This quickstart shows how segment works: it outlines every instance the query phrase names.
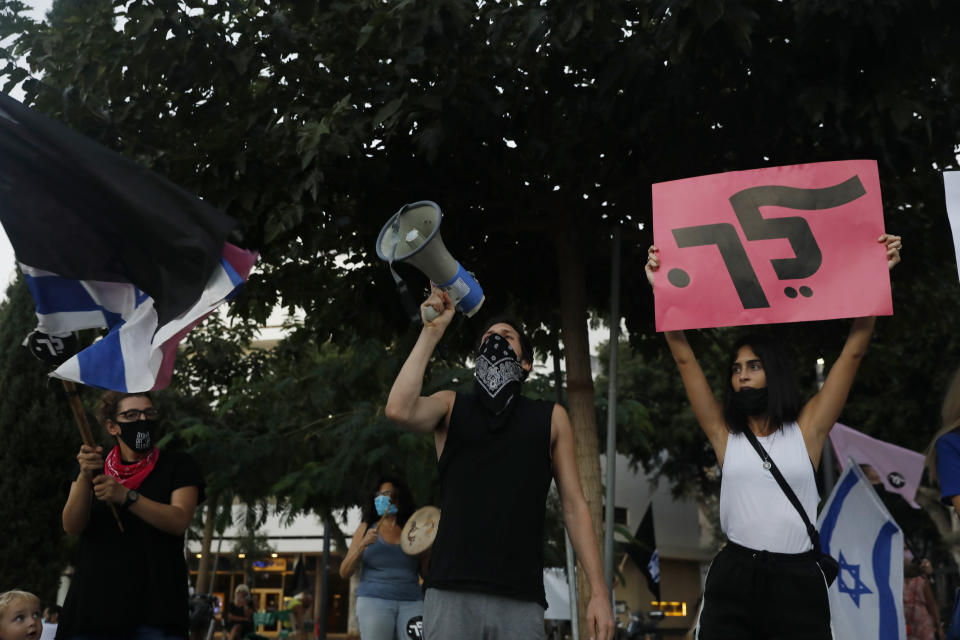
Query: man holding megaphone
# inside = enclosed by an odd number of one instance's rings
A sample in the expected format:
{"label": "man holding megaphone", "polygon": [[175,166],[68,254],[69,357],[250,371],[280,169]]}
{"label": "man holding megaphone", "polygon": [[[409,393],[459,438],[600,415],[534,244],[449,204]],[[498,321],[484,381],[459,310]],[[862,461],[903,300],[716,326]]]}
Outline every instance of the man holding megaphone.
{"label": "man holding megaphone", "polygon": [[545,638],[543,616],[546,605],[542,575],[542,554],[546,500],[551,480],[557,480],[566,527],[589,580],[592,594],[586,618],[596,640],[610,640],[615,632],[609,594],[602,572],[599,550],[575,462],[573,432],[566,410],[558,404],[532,400],[521,395],[522,384],[532,367],[532,347],[520,324],[508,318],[496,318],[487,323],[478,340],[474,392],[464,394],[445,389],[429,396],[421,396],[423,379],[429,359],[455,314],[455,304],[445,292],[433,286],[431,295],[421,306],[423,325],[418,339],[392,387],[386,407],[387,417],[410,431],[434,434],[441,485],[441,518],[425,583],[424,630],[426,640],[471,640],[491,637],[529,640]]}

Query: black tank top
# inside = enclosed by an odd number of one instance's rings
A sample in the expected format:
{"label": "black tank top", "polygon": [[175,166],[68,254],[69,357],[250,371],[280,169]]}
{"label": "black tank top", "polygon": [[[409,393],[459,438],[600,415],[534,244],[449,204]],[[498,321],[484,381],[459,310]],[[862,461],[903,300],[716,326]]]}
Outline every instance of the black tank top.
{"label": "black tank top", "polygon": [[448,432],[438,467],[441,489],[441,517],[425,587],[482,592],[546,604],[543,582],[543,559],[545,504],[552,476],[550,443],[553,403],[531,400],[521,396],[507,418],[493,416],[472,394],[457,393]]}

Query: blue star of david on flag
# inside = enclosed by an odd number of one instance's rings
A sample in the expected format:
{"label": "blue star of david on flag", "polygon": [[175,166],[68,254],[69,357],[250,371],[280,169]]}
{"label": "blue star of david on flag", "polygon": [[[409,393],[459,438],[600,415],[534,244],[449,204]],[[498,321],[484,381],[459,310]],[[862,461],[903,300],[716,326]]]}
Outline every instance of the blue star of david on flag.
{"label": "blue star of david on flag", "polygon": [[[847,562],[842,551],[839,552],[839,561],[840,571],[837,580],[837,584],[839,592],[848,594],[859,609],[860,606],[860,596],[863,594],[871,594],[872,592],[860,578],[860,565],[852,564]],[[849,586],[844,579],[844,571],[853,579],[853,585]]]}
{"label": "blue star of david on flag", "polygon": [[866,640],[907,640],[905,620],[903,610],[903,534],[854,459],[849,460],[818,520],[822,552],[837,558],[839,566],[838,577],[828,589],[834,638]]}

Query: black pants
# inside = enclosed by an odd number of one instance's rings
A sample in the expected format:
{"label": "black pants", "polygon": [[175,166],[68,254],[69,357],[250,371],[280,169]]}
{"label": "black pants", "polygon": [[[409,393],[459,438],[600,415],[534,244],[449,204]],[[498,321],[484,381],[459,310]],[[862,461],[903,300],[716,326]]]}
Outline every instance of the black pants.
{"label": "black pants", "polygon": [[718,554],[711,565],[706,581],[696,640],[831,640],[830,615],[826,584],[813,551],[801,554],[782,554],[753,550],[729,542]]}

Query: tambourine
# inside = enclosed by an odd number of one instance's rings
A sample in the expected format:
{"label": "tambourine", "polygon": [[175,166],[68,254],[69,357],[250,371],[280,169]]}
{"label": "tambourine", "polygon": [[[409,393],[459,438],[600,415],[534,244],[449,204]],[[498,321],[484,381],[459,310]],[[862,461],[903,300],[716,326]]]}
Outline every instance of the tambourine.
{"label": "tambourine", "polygon": [[441,513],[439,509],[433,506],[426,506],[419,509],[411,515],[402,529],[400,542],[401,548],[407,555],[418,555],[431,547],[437,535]]}

